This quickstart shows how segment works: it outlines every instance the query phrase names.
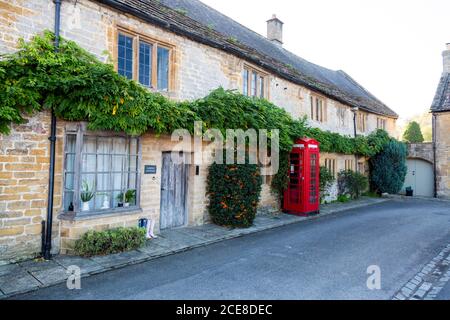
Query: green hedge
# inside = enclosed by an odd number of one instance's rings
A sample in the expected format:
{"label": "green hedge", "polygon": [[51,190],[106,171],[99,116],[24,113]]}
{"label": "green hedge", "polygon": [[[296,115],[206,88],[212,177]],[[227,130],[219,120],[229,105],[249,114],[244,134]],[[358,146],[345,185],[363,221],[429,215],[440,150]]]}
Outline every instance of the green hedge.
{"label": "green hedge", "polygon": [[146,240],[145,233],[146,233],[145,229],[134,227],[132,228],[120,228],[103,231],[89,231],[76,241],[75,246],[75,251],[78,255],[87,257],[100,255],[104,255],[116,253],[133,250],[143,246]]}
{"label": "green hedge", "polygon": [[261,183],[262,181],[258,165],[243,164],[237,165],[211,164],[207,180],[207,191],[209,198],[208,210],[213,222],[219,225],[225,226],[242,227],[248,227],[252,225],[256,215],[261,189]]}

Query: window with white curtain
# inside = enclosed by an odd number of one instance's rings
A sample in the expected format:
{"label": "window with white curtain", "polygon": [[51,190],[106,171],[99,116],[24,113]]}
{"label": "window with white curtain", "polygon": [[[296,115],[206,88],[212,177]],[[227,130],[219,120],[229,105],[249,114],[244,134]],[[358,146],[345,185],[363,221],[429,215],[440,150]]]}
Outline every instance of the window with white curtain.
{"label": "window with white curtain", "polygon": [[64,211],[74,211],[78,214],[97,213],[139,206],[139,139],[135,137],[99,135],[94,135],[79,132],[66,134],[65,153],[64,182],[64,193],[63,197]]}

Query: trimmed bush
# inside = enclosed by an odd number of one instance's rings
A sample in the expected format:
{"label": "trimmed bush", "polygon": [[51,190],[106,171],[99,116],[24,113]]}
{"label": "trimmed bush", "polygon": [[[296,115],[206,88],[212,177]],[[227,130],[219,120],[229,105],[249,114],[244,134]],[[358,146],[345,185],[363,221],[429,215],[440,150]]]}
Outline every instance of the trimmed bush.
{"label": "trimmed bush", "polygon": [[371,166],[371,185],[373,190],[382,193],[386,193],[395,194],[399,192],[403,186],[407,171],[406,160],[407,153],[406,144],[396,141],[392,141],[385,145],[382,151],[378,154],[371,158],[370,162]]}
{"label": "trimmed bush", "polygon": [[102,231],[89,231],[76,241],[75,246],[75,251],[78,255],[87,257],[100,255],[104,255],[116,253],[133,250],[143,246],[146,240],[145,235],[145,229],[134,227],[132,228],[120,228]]}
{"label": "trimmed bush", "polygon": [[242,164],[231,165],[221,164],[212,164],[210,167],[207,182],[207,191],[209,198],[209,203],[208,210],[213,222],[221,226],[244,227],[250,227],[253,223],[257,210],[261,188],[262,181],[258,165]]}
{"label": "trimmed bush", "polygon": [[360,197],[362,193],[366,191],[369,185],[368,178],[359,172],[355,172],[351,170],[344,170],[338,173],[338,188],[340,196],[344,195],[348,195],[351,199],[356,199]]}

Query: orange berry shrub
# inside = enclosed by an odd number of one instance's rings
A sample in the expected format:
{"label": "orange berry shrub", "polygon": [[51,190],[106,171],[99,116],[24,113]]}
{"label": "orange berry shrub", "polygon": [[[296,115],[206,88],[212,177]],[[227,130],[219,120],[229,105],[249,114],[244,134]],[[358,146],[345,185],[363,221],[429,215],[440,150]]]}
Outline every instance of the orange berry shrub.
{"label": "orange berry shrub", "polygon": [[210,167],[207,182],[207,190],[209,198],[209,203],[208,210],[213,222],[221,226],[242,227],[249,227],[252,225],[256,215],[261,190],[262,180],[259,167],[257,165],[245,164],[235,164],[231,165],[223,164],[212,164]]}

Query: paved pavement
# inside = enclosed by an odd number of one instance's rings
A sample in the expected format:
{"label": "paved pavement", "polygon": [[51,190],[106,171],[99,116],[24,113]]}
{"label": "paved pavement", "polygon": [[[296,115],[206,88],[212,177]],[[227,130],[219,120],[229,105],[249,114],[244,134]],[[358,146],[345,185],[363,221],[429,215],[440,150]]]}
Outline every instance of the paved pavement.
{"label": "paved pavement", "polygon": [[[265,231],[221,242],[139,264],[81,279],[81,290],[69,290],[63,284],[15,297],[22,299],[241,299],[390,299],[450,243],[450,216],[449,203],[420,200],[394,200],[341,213]],[[374,265],[379,266],[381,273],[381,290],[371,290],[367,288],[367,268]],[[440,293],[445,293],[445,287]]]}

